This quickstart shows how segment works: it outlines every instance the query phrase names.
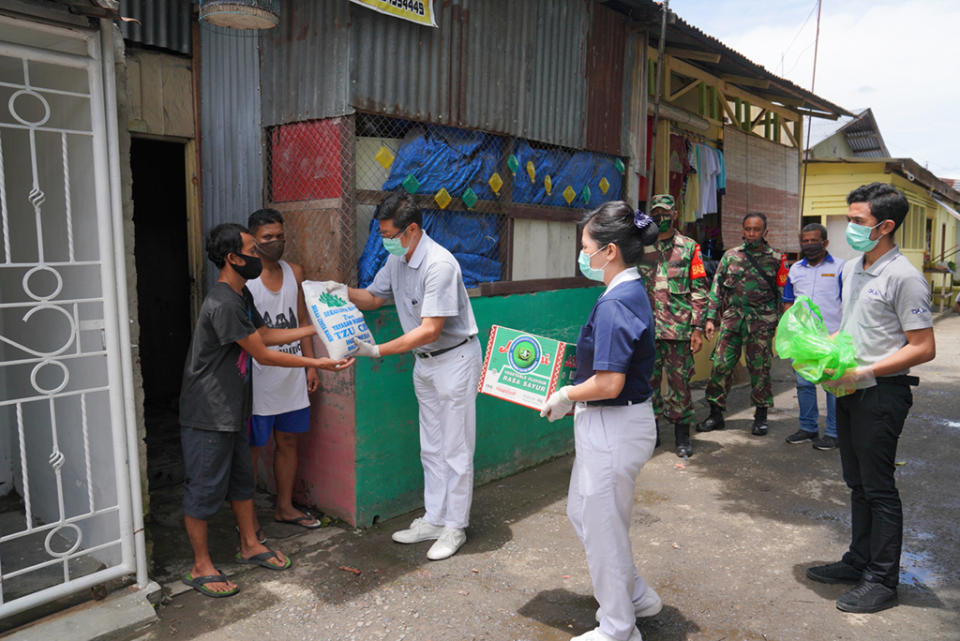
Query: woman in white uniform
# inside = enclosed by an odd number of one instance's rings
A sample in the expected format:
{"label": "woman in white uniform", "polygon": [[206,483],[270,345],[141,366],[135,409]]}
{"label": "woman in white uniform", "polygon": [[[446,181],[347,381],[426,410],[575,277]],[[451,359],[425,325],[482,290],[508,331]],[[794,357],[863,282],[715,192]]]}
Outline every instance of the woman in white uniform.
{"label": "woman in white uniform", "polygon": [[568,515],[585,549],[598,608],[598,627],[574,639],[582,641],[642,641],[635,618],[656,615],[662,607],[660,596],[639,577],[633,561],[629,531],[636,476],[654,451],[656,436],[650,381],[654,362],[654,321],[646,291],[635,266],[641,259],[644,244],[653,244],[658,232],[650,217],[620,201],[605,204],[585,216],[578,264],[585,277],[604,282],[607,287],[595,305],[577,340],[577,369],[574,384],[562,388],[550,396],[540,414],[553,422],[567,414],[574,406],[575,456],[568,497]]}

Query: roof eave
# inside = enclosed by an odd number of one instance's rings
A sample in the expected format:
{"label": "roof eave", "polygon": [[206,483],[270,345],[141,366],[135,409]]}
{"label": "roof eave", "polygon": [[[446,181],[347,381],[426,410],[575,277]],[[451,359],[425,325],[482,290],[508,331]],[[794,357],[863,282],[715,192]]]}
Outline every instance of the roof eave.
{"label": "roof eave", "polygon": [[[719,54],[738,68],[736,73],[745,77],[766,81],[780,93],[768,92],[753,86],[742,87],[747,91],[806,115],[821,118],[836,119],[842,116],[853,116],[852,112],[768,71],[718,40],[690,24],[671,11],[668,17],[667,40],[669,44],[671,30],[676,35],[681,34],[698,42],[705,50]],[[651,0],[598,0],[608,6],[626,15],[633,20],[635,25],[648,31],[653,43],[659,40],[661,5]],[[687,61],[709,73],[719,76],[724,72],[700,61]],[[800,104],[786,104],[782,101],[785,96],[791,97]]]}

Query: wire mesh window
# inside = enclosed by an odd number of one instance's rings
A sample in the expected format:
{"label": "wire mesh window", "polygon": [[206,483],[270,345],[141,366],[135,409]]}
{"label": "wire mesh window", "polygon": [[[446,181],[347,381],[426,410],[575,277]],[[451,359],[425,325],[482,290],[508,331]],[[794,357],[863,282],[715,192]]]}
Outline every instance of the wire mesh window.
{"label": "wire mesh window", "polygon": [[376,207],[388,193],[402,189],[415,196],[423,211],[425,231],[458,258],[467,288],[506,281],[567,278],[576,276],[577,222],[585,210],[622,197],[624,166],[618,157],[563,148],[495,134],[363,113],[352,116],[352,129],[347,133],[347,118],[305,122],[275,127],[267,132],[271,147],[268,177],[269,201],[276,203],[310,201],[342,211],[350,208],[349,250],[341,253],[342,259],[352,263],[337,270],[355,277],[360,286],[368,285],[387,257],[377,234],[372,234]]}

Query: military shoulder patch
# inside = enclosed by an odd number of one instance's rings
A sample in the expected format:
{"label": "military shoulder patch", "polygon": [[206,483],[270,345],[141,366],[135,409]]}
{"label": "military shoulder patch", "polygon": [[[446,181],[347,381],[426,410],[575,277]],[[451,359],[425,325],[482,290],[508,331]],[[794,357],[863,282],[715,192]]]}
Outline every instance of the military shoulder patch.
{"label": "military shoulder patch", "polygon": [[700,248],[698,244],[694,247],[694,254],[691,262],[689,278],[692,280],[706,277],[706,271],[700,253]]}
{"label": "military shoulder patch", "polygon": [[786,255],[782,253],[780,260],[780,265],[777,274],[776,278],[776,282],[778,287],[785,287],[788,277],[788,270],[786,266]]}

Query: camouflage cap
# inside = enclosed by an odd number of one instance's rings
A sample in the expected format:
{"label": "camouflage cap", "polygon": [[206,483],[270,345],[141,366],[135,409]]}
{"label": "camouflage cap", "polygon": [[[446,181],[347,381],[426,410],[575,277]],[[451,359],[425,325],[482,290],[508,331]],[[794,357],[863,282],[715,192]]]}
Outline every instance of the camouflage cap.
{"label": "camouflage cap", "polygon": [[652,197],[649,208],[651,211],[658,208],[673,210],[675,207],[675,200],[673,196],[669,194],[657,194]]}

